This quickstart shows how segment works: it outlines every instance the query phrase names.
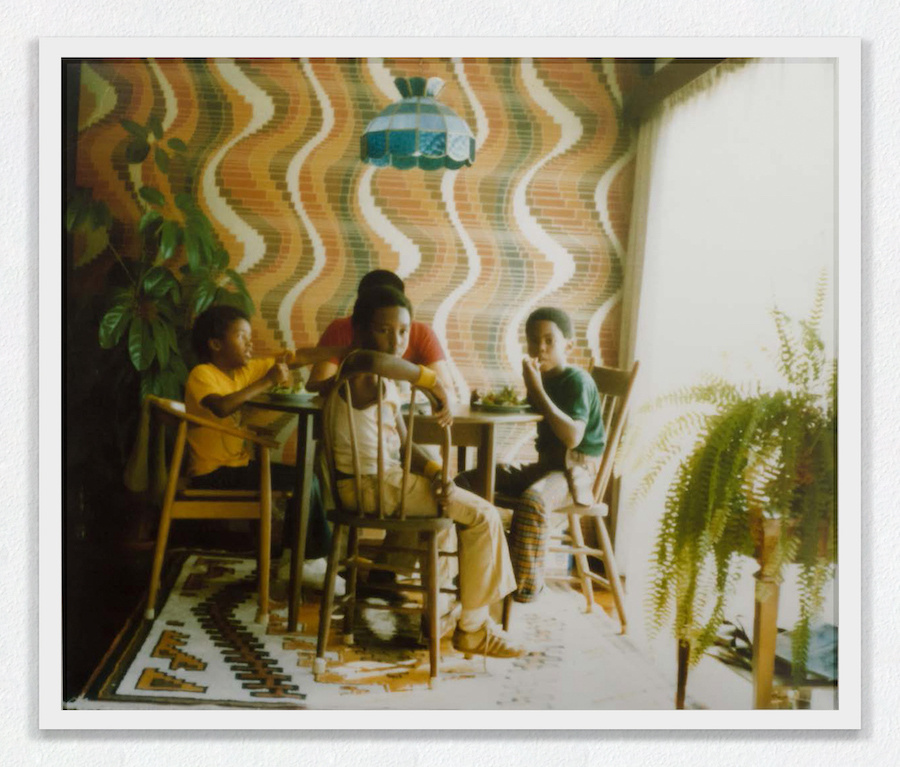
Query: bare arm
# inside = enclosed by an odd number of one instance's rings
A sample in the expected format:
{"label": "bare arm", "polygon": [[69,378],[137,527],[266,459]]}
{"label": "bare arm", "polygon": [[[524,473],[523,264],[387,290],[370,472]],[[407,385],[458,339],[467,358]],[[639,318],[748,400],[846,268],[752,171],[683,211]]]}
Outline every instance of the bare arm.
{"label": "bare arm", "polygon": [[292,353],[286,352],[278,357],[266,375],[237,392],[227,395],[207,395],[201,403],[218,417],[226,417],[234,413],[249,400],[276,385],[286,385],[290,380],[289,369],[303,366],[322,360],[329,360],[336,356],[343,357],[348,350],[343,347],[316,347],[299,349]]}
{"label": "bare arm", "polygon": [[276,359],[275,363],[263,377],[236,392],[226,395],[208,394],[200,403],[218,417],[223,418],[234,413],[249,400],[267,390],[274,385],[285,385],[290,378],[284,354],[281,358]]}
{"label": "bare arm", "polygon": [[[395,380],[404,381],[414,384],[418,381],[421,374],[421,366],[409,362],[397,356],[366,350],[356,350],[345,359],[343,373],[370,373]],[[439,407],[434,414],[441,426],[448,425],[452,420],[452,415],[449,409],[450,398],[440,379],[437,379],[429,391],[439,403]]]}
{"label": "bare arm", "polygon": [[438,360],[427,366],[437,373],[438,379],[441,383],[450,398],[450,402],[456,402],[455,389],[449,365],[446,360]]}
{"label": "bare arm", "polygon": [[325,393],[333,382],[338,370],[338,365],[332,361],[333,357],[324,361],[316,362],[312,367],[309,378],[306,383],[307,390],[314,392],[320,392]]}
{"label": "bare arm", "polygon": [[572,418],[553,403],[545,391],[538,367],[536,362],[528,358],[523,358],[523,375],[530,404],[541,413],[555,435],[567,448],[572,449],[578,446],[583,439],[586,428],[586,423]]}
{"label": "bare arm", "polygon": [[346,356],[349,351],[351,351],[351,347],[312,347],[298,349],[285,361],[289,368],[296,368],[311,364],[314,366],[311,372],[311,377],[316,368],[326,364],[333,366],[335,373],[337,368],[331,360],[335,358],[341,359]]}

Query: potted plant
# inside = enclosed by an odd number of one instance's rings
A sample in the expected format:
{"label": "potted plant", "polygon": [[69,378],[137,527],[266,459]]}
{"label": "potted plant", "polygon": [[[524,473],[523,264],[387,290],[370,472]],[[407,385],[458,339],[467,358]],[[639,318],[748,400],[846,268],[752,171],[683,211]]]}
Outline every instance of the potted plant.
{"label": "potted plant", "polygon": [[[121,476],[133,437],[142,400],[148,393],[180,400],[192,357],[188,335],[195,316],[216,302],[240,306],[249,316],[255,309],[241,276],[229,266],[229,256],[218,240],[212,225],[194,197],[197,159],[178,137],[165,140],[161,119],[152,115],[144,125],[125,119],[120,121],[126,140],[114,156],[128,164],[140,210],[132,220],[114,217],[104,199],[96,199],[91,189],[77,187],[68,199],[65,223],[80,264],[105,256],[114,259],[113,268],[92,285],[94,290],[72,295],[68,313],[67,338],[68,369],[67,376],[68,412],[67,467],[74,484],[95,486],[93,494],[99,498],[114,487],[113,478]],[[95,499],[93,503],[78,501],[81,506],[103,506]],[[153,178],[155,185],[141,185],[143,178]],[[72,494],[77,501],[84,489]]]}
{"label": "potted plant", "polygon": [[[657,403],[688,407],[663,428],[648,453],[654,461],[636,494],[645,494],[665,466],[680,460],[668,492],[652,559],[652,586],[648,597],[653,633],[671,619],[679,650],[679,700],[682,704],[687,671],[715,641],[738,576],[741,557],[754,556],[765,563],[763,575],[773,584],[781,582],[785,563],[799,564],[800,619],[792,632],[792,669],[795,681],[805,677],[811,621],[822,607],[824,586],[833,573],[836,556],[836,364],[826,357],[819,330],[825,297],[824,279],[819,285],[810,318],[796,324],[777,309],[772,312],[778,339],[778,369],[784,380],[780,388],[740,387],[718,378],[665,396]],[[684,436],[690,445],[684,455]]]}

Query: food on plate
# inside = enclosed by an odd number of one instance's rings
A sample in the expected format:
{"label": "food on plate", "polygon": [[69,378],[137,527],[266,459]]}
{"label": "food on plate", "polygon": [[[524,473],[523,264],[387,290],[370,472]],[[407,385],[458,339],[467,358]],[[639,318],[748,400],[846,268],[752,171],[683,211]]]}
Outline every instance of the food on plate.
{"label": "food on plate", "polygon": [[306,393],[306,391],[303,379],[298,377],[298,378],[288,385],[273,385],[269,391],[271,394],[282,395],[293,395]]}
{"label": "food on plate", "polygon": [[525,398],[520,397],[514,388],[510,386],[505,386],[498,391],[490,391],[482,395],[476,390],[472,391],[471,404],[476,405],[485,405],[493,407],[522,407],[528,404]]}

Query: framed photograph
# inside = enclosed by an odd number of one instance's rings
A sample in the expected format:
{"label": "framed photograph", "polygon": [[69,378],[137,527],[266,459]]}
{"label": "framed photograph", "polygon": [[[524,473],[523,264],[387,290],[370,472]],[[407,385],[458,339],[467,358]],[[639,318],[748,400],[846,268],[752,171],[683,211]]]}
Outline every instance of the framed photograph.
{"label": "framed photograph", "polygon": [[[859,729],[860,724],[860,44],[857,39],[475,38],[49,39],[40,43],[40,727],[48,729]],[[349,370],[391,379],[381,387],[351,381],[352,397],[330,384]],[[375,522],[354,507],[366,486],[382,499]],[[417,445],[405,464],[398,447],[409,419]],[[342,402],[351,426],[334,425]]]}

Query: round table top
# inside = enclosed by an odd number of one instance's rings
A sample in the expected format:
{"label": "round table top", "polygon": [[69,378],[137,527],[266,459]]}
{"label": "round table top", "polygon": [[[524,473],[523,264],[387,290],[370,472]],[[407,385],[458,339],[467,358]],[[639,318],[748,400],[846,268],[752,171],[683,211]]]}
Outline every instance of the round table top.
{"label": "round table top", "polygon": [[[488,411],[473,407],[467,403],[454,403],[451,407],[455,423],[532,423],[542,420],[541,414],[531,410],[524,411],[500,412],[493,410]],[[321,411],[324,405],[324,399],[319,396],[306,392],[296,395],[282,395],[262,394],[250,400],[247,404],[264,409],[294,413],[310,412],[314,413]],[[429,418],[430,414],[417,410],[417,417]]]}

